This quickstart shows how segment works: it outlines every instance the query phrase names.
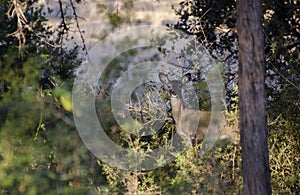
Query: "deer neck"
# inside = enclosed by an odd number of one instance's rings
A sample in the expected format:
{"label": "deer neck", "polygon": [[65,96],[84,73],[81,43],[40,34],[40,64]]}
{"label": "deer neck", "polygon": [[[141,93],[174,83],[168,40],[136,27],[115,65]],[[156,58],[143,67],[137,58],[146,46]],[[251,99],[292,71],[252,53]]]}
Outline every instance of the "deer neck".
{"label": "deer neck", "polygon": [[179,123],[180,118],[184,108],[183,109],[183,104],[181,100],[177,97],[171,97],[171,98],[172,114],[174,119],[176,123]]}

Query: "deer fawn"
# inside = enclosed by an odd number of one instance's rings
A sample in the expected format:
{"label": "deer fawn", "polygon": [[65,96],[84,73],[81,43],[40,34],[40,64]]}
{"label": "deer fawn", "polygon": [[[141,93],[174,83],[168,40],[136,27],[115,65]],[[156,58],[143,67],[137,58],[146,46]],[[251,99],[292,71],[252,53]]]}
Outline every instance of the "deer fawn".
{"label": "deer fawn", "polygon": [[[167,74],[159,73],[159,78],[161,82],[167,85],[170,95],[172,114],[175,121],[176,127],[176,131],[181,138],[191,144],[191,143],[196,144],[203,140],[207,132],[208,127],[211,119],[211,112],[209,111],[194,110],[186,108],[185,109],[183,105],[182,94],[182,89],[185,84],[189,82],[191,78],[191,74],[189,73],[185,75],[179,80],[169,80]],[[238,144],[234,140],[232,136],[227,134],[228,127],[226,127],[220,132],[217,130],[220,134],[218,140],[227,140],[235,144]],[[225,121],[224,115],[220,112],[218,116],[223,118]],[[222,128],[218,124],[215,128]]]}

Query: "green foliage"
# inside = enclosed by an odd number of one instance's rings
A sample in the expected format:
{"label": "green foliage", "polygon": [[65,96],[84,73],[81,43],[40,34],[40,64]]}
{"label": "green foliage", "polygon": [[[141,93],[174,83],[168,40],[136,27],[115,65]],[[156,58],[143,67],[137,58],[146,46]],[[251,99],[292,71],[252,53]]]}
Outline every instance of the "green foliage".
{"label": "green foliage", "polygon": [[124,171],[102,164],[102,167],[107,179],[109,186],[100,186],[98,189],[98,193],[108,191],[113,194],[129,194],[133,193],[144,194],[196,194],[200,193],[209,194],[227,193],[232,194],[240,193],[242,183],[241,172],[241,155],[238,146],[227,145],[225,148],[215,148],[204,156],[199,157],[195,156],[195,150],[189,150],[184,153],[172,163],[160,168],[150,171],[145,172],[141,171],[134,172],[128,171]]}
{"label": "green foliage", "polygon": [[[16,30],[16,19],[8,20],[5,14],[8,10],[8,1],[1,0],[0,5],[0,13],[1,27],[6,30],[0,31],[0,66],[1,70],[0,75],[0,194],[79,194],[91,192],[90,183],[96,183],[102,179],[95,176],[98,167],[95,160],[80,141],[76,131],[72,117],[67,111],[71,111],[70,102],[71,102],[72,78],[73,70],[79,62],[77,58],[77,47],[66,50],[62,48],[49,46],[60,43],[61,37],[55,38],[54,33],[45,24],[46,20],[39,8],[31,6],[35,1],[28,1],[28,6],[24,13],[32,28],[31,30],[25,29],[26,43],[20,51],[18,48],[19,44],[16,37],[6,36]],[[54,38],[53,43],[45,42],[50,36]]]}
{"label": "green foliage", "polygon": [[108,17],[111,24],[113,28],[115,28],[121,24],[122,20],[121,16],[117,13],[108,13]]}
{"label": "green foliage", "polygon": [[281,194],[297,194],[300,189],[300,177],[299,175],[300,167],[299,163],[300,159],[300,155],[299,151],[300,147],[299,140],[300,138],[299,133],[294,131],[291,134],[291,129],[295,129],[298,127],[286,120],[280,117],[275,121],[270,124],[269,129],[270,134],[269,137],[270,164],[270,168],[272,172],[272,183],[273,189],[276,193]]}

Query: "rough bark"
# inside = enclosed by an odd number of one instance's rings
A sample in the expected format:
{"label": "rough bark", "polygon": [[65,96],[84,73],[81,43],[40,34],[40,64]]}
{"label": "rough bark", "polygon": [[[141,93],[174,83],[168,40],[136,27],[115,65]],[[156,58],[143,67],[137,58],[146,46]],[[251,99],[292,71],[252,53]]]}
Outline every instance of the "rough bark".
{"label": "rough bark", "polygon": [[264,51],[264,44],[261,19],[261,2],[257,0],[237,0],[237,18],[238,26],[239,48],[239,70],[238,75],[240,117],[240,121],[242,156],[243,191],[243,194],[251,194],[255,195],[262,194],[271,194],[270,172],[266,123],[265,102],[265,88],[264,84],[265,78]]}

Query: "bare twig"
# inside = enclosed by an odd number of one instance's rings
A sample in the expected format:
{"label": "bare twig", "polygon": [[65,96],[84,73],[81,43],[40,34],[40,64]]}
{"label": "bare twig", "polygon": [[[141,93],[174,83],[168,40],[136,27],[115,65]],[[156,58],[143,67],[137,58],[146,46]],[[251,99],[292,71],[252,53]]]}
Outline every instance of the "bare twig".
{"label": "bare twig", "polygon": [[58,0],[60,11],[62,22],[61,24],[63,28],[63,31],[68,31],[69,30],[67,26],[66,20],[64,14],[63,5],[62,4],[62,0]]}
{"label": "bare twig", "polygon": [[84,19],[82,18],[77,15],[76,8],[74,5],[73,0],[70,0],[70,3],[73,11],[73,15],[75,19],[76,25],[77,28],[80,35],[83,46],[83,50],[84,50],[86,55],[88,54],[87,51],[87,50],[84,37],[83,34],[83,32],[80,27],[78,19]]}

